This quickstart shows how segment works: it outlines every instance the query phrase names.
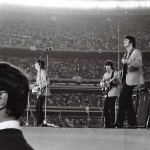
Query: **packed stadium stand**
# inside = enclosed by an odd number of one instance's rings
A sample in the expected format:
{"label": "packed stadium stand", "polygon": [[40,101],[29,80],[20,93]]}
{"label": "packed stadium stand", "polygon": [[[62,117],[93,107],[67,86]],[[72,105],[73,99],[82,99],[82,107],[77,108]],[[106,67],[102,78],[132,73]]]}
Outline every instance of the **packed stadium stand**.
{"label": "packed stadium stand", "polygon": [[118,32],[120,33],[119,37],[120,43],[120,49],[122,49],[122,40],[125,35],[132,35],[136,37],[137,41],[137,47],[142,50],[149,50],[149,45],[150,37],[149,33],[150,29],[149,24],[150,20],[150,16],[147,14],[135,14],[133,15],[129,14],[120,15],[119,13],[115,15],[105,15],[101,14],[97,15],[91,15],[68,13],[58,13],[40,11],[34,10],[29,10],[25,8],[22,9],[2,7],[0,11],[0,45],[3,46],[26,47],[34,49],[39,48],[43,48],[47,46],[53,46],[54,49],[80,50],[98,50],[100,49],[105,50],[109,50],[113,51],[118,49]]}

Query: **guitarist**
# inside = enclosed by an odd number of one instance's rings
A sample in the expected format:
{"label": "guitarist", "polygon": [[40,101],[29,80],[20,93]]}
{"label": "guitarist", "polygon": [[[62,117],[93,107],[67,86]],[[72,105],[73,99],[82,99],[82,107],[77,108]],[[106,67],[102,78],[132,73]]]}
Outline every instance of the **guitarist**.
{"label": "guitarist", "polygon": [[116,127],[121,128],[123,127],[125,116],[125,112],[127,112],[128,128],[136,128],[137,123],[136,119],[136,115],[134,111],[133,105],[131,100],[134,87],[141,84],[144,84],[144,80],[142,70],[142,56],[141,51],[135,48],[136,44],[136,41],[134,37],[130,36],[126,36],[124,39],[123,44],[126,50],[126,52],[124,58],[122,58],[123,67],[122,82],[122,89],[120,93],[119,100],[119,107],[116,125]]}
{"label": "guitarist", "polygon": [[101,87],[104,88],[105,88],[106,92],[105,91],[106,97],[104,103],[104,112],[105,124],[105,128],[114,128],[115,126],[115,102],[117,98],[118,94],[118,84],[120,84],[118,74],[118,72],[114,70],[113,62],[109,60],[105,63],[105,65],[106,73],[104,74],[102,79],[100,83]]}
{"label": "guitarist", "polygon": [[50,89],[48,88],[48,84],[50,83],[46,70],[44,69],[45,65],[45,64],[44,60],[40,59],[36,61],[35,66],[36,71],[37,69],[37,74],[35,87],[37,88],[37,92],[36,92],[38,100],[36,106],[36,112],[37,126],[39,126],[43,124],[44,116],[43,108],[42,107],[45,101],[45,96],[50,96]]}

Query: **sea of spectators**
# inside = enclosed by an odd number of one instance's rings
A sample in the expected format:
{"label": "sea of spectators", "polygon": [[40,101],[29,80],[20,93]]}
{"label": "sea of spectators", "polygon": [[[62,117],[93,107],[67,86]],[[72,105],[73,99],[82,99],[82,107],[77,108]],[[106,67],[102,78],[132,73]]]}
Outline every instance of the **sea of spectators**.
{"label": "sea of spectators", "polygon": [[[101,79],[105,71],[104,68],[104,66],[106,59],[103,55],[103,54],[98,58],[95,59],[95,58],[85,58],[79,57],[81,58],[76,57],[70,58],[72,57],[66,58],[62,58],[62,55],[59,51],[57,54],[57,57],[50,57],[48,65],[48,74],[50,78],[54,78],[57,79],[62,78],[71,79],[78,76],[82,78],[83,79]],[[32,52],[30,57],[24,55],[23,57],[19,56],[7,56],[7,54],[3,55],[0,55],[0,61],[4,61],[9,62],[17,66],[27,75],[30,80],[31,81],[35,81],[36,75],[36,71],[33,65],[38,58],[39,60],[39,57],[35,57],[34,54],[34,52]],[[147,60],[143,59],[143,71],[145,80],[150,80],[150,75],[149,77],[150,71],[150,61],[146,59]],[[114,58],[113,60],[116,70],[118,70],[117,60]],[[148,58],[149,53],[146,53],[146,54]],[[110,55],[111,58],[111,53],[109,53]]]}
{"label": "sea of spectators", "polygon": [[[81,118],[71,117],[62,117],[58,116],[54,117],[48,115],[47,117],[47,121],[48,123],[59,127],[66,128],[89,128],[87,127],[94,128],[98,128],[103,127],[103,118],[95,119],[97,118],[89,118],[89,124],[88,122],[88,118],[86,117]],[[25,116],[21,117],[20,121],[20,125],[23,126],[36,126],[36,122],[34,117],[35,117],[35,113],[33,117],[33,115],[30,114],[28,120],[28,124],[27,121],[27,117]]]}
{"label": "sea of spectators", "polygon": [[98,128],[103,127],[103,118],[98,118],[100,119],[94,118],[89,118],[89,121],[87,117],[81,118],[83,117],[79,118],[63,117],[61,118],[57,117],[53,118],[55,117],[48,117],[47,120],[50,123],[56,125],[60,127],[75,128],[89,128],[87,127],[94,128]]}
{"label": "sea of spectators", "polygon": [[118,50],[118,39],[119,37],[120,49],[122,49],[122,41],[124,36],[129,34],[135,36],[137,40],[137,45],[139,49],[144,50],[149,50],[150,46],[150,15],[141,15],[137,14],[133,15],[90,15],[74,14],[52,13],[37,12],[27,10],[21,11],[13,9],[2,9],[0,15],[0,46],[19,47],[25,47],[33,49],[41,48],[45,48],[47,46],[51,46],[55,49],[80,50]]}
{"label": "sea of spectators", "polygon": [[[84,79],[99,79],[101,78],[103,73],[104,73],[104,68],[103,64],[106,62],[104,60],[92,59],[70,58],[66,59],[58,58],[51,58],[49,61],[49,63],[48,74],[50,78],[72,78],[76,76],[79,76],[83,78]],[[27,75],[28,77],[30,74],[30,79],[32,79],[34,80],[36,75],[36,71],[33,66],[31,69],[30,67],[35,63],[36,59],[40,59],[38,58],[25,58],[15,57],[11,56],[11,57],[4,56],[0,56],[0,60],[3,61],[7,61],[17,66],[24,71]]]}
{"label": "sea of spectators", "polygon": [[[96,93],[91,93],[87,92],[89,93],[75,92],[76,91],[72,92],[69,92],[65,91],[67,92],[51,92],[51,97],[49,97],[47,102],[47,106],[64,106],[81,107],[87,107],[85,106],[92,107],[103,107],[103,96],[102,92]],[[30,94],[30,105],[36,105],[37,100],[36,95]]]}

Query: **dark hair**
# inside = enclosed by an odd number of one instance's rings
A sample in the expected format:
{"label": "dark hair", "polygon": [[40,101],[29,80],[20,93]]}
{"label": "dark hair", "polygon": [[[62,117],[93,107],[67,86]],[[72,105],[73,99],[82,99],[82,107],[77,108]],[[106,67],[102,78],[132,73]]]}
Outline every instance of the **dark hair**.
{"label": "dark hair", "polygon": [[108,66],[110,66],[113,71],[114,69],[113,62],[111,60],[107,60],[106,64],[105,62],[105,67]]}
{"label": "dark hair", "polygon": [[136,41],[135,37],[131,36],[125,36],[124,38],[129,40],[130,44],[131,42],[134,49],[136,46]]}
{"label": "dark hair", "polygon": [[17,119],[21,116],[25,109],[27,104],[29,88],[29,84],[28,80],[25,75],[23,75],[19,69],[9,64],[2,62],[0,62],[0,91],[5,91],[8,93],[8,97],[6,105],[6,112],[9,116],[13,116],[14,117]]}
{"label": "dark hair", "polygon": [[45,66],[45,64],[44,60],[40,59],[35,62],[39,63],[40,66],[43,70]]}

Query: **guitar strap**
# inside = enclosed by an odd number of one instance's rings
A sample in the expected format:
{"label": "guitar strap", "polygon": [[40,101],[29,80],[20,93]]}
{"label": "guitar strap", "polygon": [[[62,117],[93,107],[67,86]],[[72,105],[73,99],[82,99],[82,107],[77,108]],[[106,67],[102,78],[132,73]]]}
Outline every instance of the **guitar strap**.
{"label": "guitar strap", "polygon": [[114,69],[111,76],[111,80],[114,76]]}
{"label": "guitar strap", "polygon": [[[108,97],[108,93],[109,91],[112,87],[111,85],[107,90],[106,96],[107,95]],[[111,79],[110,77],[111,80],[114,76],[114,69],[111,75]]]}
{"label": "guitar strap", "polygon": [[[124,64],[123,66],[123,70],[122,83],[126,80],[127,67],[127,64]],[[127,52],[126,52],[123,58],[126,59],[127,57]]]}
{"label": "guitar strap", "polygon": [[[123,74],[121,83],[124,83],[126,80],[126,76],[128,67],[127,64],[124,64],[123,67]],[[126,59],[127,59],[127,52],[126,52],[123,58]],[[133,50],[129,53],[128,58],[129,58],[132,53],[134,49],[131,49]]]}
{"label": "guitar strap", "polygon": [[[114,76],[114,69],[111,76],[111,80]],[[110,86],[109,90],[110,90],[112,86]]]}

